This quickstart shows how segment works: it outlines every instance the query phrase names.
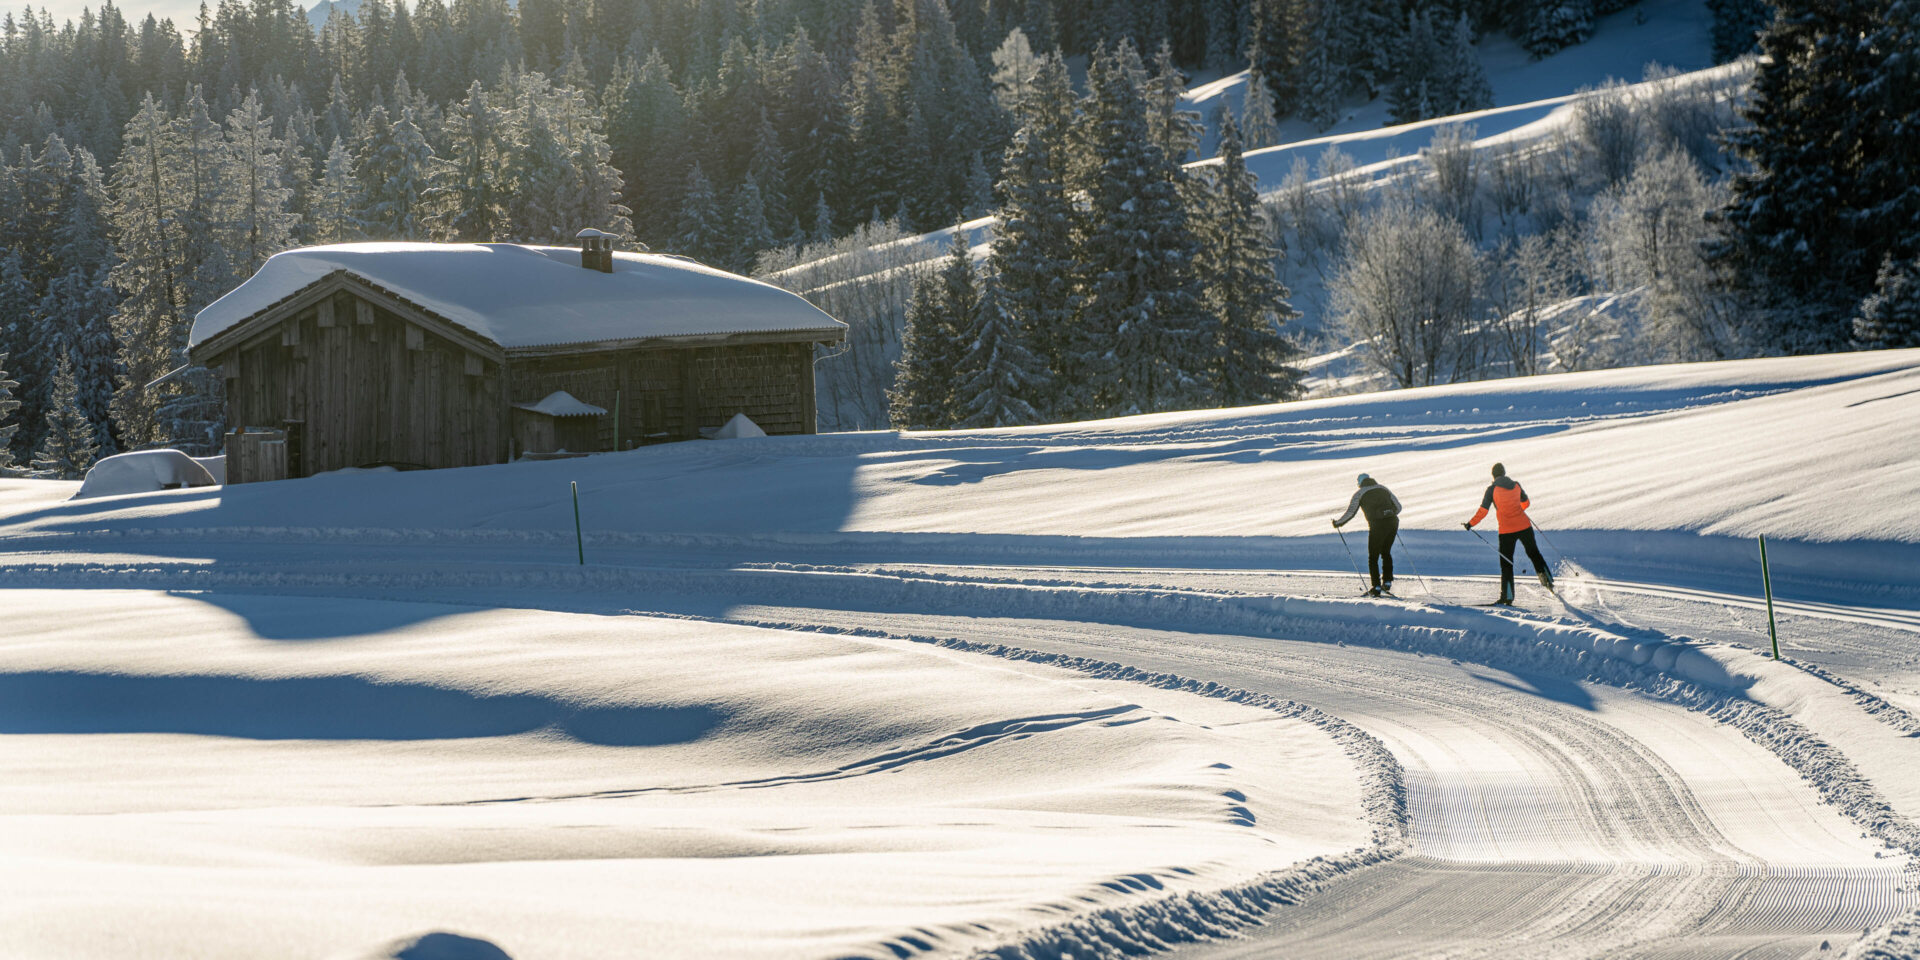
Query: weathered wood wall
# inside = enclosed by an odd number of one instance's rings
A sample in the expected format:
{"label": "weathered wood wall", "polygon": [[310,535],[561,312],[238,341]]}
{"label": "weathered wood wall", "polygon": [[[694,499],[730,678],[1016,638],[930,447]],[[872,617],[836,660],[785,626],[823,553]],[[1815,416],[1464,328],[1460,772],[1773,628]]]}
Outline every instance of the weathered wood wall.
{"label": "weathered wood wall", "polygon": [[303,421],[302,475],[378,462],[413,463],[435,468],[502,462],[507,454],[501,365],[351,294],[341,291],[215,359],[226,379],[229,425],[279,428],[288,420]]}
{"label": "weathered wood wall", "polygon": [[614,449],[614,407],[619,396],[621,445],[627,448],[651,441],[695,438],[702,427],[719,427],[737,413],[744,413],[771,435],[815,432],[812,344],[779,342],[676,349],[655,347],[570,355],[510,358],[507,365],[510,402],[535,402],[560,389],[583,401],[611,411],[600,419],[599,450]]}

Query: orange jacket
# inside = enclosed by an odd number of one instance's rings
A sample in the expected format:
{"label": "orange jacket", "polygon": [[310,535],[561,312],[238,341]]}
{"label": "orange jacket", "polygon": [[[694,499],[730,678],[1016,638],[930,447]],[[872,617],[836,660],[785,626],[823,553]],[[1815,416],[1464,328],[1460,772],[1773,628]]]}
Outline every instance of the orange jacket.
{"label": "orange jacket", "polygon": [[1498,518],[1498,529],[1500,533],[1512,533],[1529,528],[1531,523],[1525,512],[1530,502],[1522,486],[1510,477],[1503,476],[1496,479],[1488,486],[1479,509],[1468,524],[1476,525],[1487,516],[1489,509],[1495,510]]}

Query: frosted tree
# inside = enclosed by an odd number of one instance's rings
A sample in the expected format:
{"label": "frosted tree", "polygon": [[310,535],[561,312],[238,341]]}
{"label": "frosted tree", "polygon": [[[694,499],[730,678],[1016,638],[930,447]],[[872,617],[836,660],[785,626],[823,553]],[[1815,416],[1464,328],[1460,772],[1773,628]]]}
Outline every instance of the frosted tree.
{"label": "frosted tree", "polygon": [[1522,43],[1536,58],[1546,56],[1566,47],[1583,42],[1590,36],[1593,28],[1594,10],[1592,0],[1533,0],[1525,14]]}
{"label": "frosted tree", "polygon": [[1148,133],[1166,156],[1177,162],[1184,162],[1192,157],[1197,148],[1202,130],[1199,113],[1180,109],[1180,100],[1185,91],[1185,78],[1174,65],[1170,42],[1163,40],[1156,53],[1153,72],[1143,85],[1147,108]]}
{"label": "frosted tree", "polygon": [[488,93],[477,80],[470,84],[465,99],[448,110],[446,152],[435,158],[435,173],[432,191],[436,232],[448,239],[478,242],[496,241],[506,236],[508,186],[503,179],[503,171],[511,146],[512,130],[506,115],[493,104]]}
{"label": "frosted tree", "polygon": [[1274,273],[1279,254],[1273,242],[1273,231],[1258,197],[1256,179],[1246,168],[1236,126],[1228,116],[1221,132],[1220,165],[1213,167],[1205,218],[1197,225],[1199,244],[1198,268],[1205,284],[1205,300],[1215,319],[1214,358],[1209,371],[1214,402],[1228,407],[1290,399],[1300,394],[1300,372],[1289,365],[1297,350],[1281,334],[1281,326],[1300,316],[1286,301],[1290,293]]}
{"label": "frosted tree", "polygon": [[1857,345],[1868,348],[1889,348],[1920,347],[1920,258],[1898,263],[1890,257],[1884,260],[1877,276],[1874,291],[1861,301],[1858,315],[1854,322],[1854,335]]}
{"label": "frosted tree", "polygon": [[70,359],[64,356],[59,359],[52,381],[52,404],[46,416],[46,428],[30,466],[35,474],[44,478],[66,480],[81,479],[94,462],[99,450],[95,427],[81,410],[78,385]]}
{"label": "frosted tree", "polygon": [[669,242],[678,211],[674,203],[679,194],[686,166],[686,108],[680,91],[673,85],[671,68],[656,48],[638,69],[616,74],[603,103],[612,165],[627,174],[625,197],[643,240],[664,245]]}
{"label": "frosted tree", "polygon": [[895,429],[944,429],[953,423],[953,390],[952,373],[956,335],[952,328],[943,294],[945,283],[938,274],[925,274],[915,280],[907,306],[893,386],[888,392],[888,419]]}
{"label": "frosted tree", "polygon": [[43,320],[36,351],[43,357],[74,357],[78,405],[88,420],[104,426],[109,415],[115,369],[115,350],[110,320],[118,305],[118,297],[108,281],[114,258],[106,212],[108,200],[99,168],[88,150],[75,150],[66,172],[61,215],[52,238],[52,257],[62,270],[50,280],[38,311]]}
{"label": "frosted tree", "polygon": [[1396,124],[1413,122],[1440,114],[1437,105],[1447,97],[1441,87],[1444,81],[1441,71],[1442,54],[1429,12],[1423,11],[1408,14],[1405,34],[1397,45],[1397,68],[1388,84],[1386,93],[1389,118]]}
{"label": "frosted tree", "polygon": [[1474,34],[1471,22],[1464,12],[1456,17],[1439,42],[1439,60],[1437,68],[1440,88],[1446,95],[1437,108],[1440,116],[1486,109],[1494,105],[1490,85],[1474,44]]}
{"label": "frosted tree", "polygon": [[227,118],[227,145],[236,196],[234,229],[240,236],[238,268],[243,276],[250,276],[270,256],[295,245],[294,231],[299,219],[289,208],[293,192],[283,179],[285,143],[273,133],[273,119],[265,113],[256,93],[251,91]]}
{"label": "frosted tree", "polygon": [[796,231],[796,222],[786,185],[787,156],[780,144],[779,135],[764,106],[760,110],[760,116],[748,165],[748,171],[759,193],[769,237],[777,239],[791,237]]}
{"label": "frosted tree", "polygon": [[6,368],[8,357],[6,353],[0,352],[0,475],[4,475],[11,470],[14,461],[11,443],[19,425],[12,421],[21,403],[13,396],[13,390],[19,386],[18,382],[9,378]]}
{"label": "frosted tree", "polygon": [[673,251],[707,263],[717,263],[724,259],[722,243],[726,228],[715,192],[700,164],[696,162],[688,173],[678,220],[679,225],[672,242]]}
{"label": "frosted tree", "polygon": [[506,161],[503,176],[510,185],[506,207],[508,232],[514,239],[532,242],[553,242],[569,235],[560,200],[567,184],[577,176],[566,150],[551,122],[543,98],[530,91],[523,91],[521,104],[514,114],[515,145]]}
{"label": "frosted tree", "polygon": [[954,367],[956,426],[963,428],[989,428],[1024,425],[1039,421],[1039,414],[1029,399],[1044,392],[1047,376],[1039,358],[1024,343],[1020,323],[1001,309],[996,285],[990,280],[983,284],[972,321],[958,339],[964,350]]}
{"label": "frosted tree", "polygon": [[324,244],[345,242],[358,239],[363,235],[361,211],[366,201],[354,171],[354,160],[341,140],[335,139],[330,147],[318,181],[310,192],[312,199],[310,210],[309,237],[314,243]]}
{"label": "frosted tree", "polygon": [[1120,415],[1191,407],[1205,398],[1205,374],[1211,363],[1210,325],[1192,255],[1196,246],[1183,193],[1185,173],[1149,134],[1145,100],[1138,85],[1137,57],[1125,41],[1115,50],[1098,51],[1089,70],[1085,127],[1092,156],[1098,158],[1080,188],[1086,197],[1076,256],[1085,277],[1067,375],[1076,388],[1070,402],[1085,415]]}
{"label": "frosted tree", "polygon": [[1248,147],[1257,148],[1273,145],[1278,142],[1279,132],[1271,90],[1263,75],[1256,70],[1250,73],[1244,89],[1241,126],[1244,130],[1244,142]]}
{"label": "frosted tree", "polygon": [[1476,250],[1458,223],[1402,199],[1388,202],[1358,222],[1349,238],[1347,256],[1328,287],[1336,316],[1354,342],[1366,344],[1366,362],[1389,377],[1396,388],[1465,380],[1473,374],[1476,351],[1469,328],[1476,316],[1480,264]]}
{"label": "frosted tree", "polygon": [[109,182],[112,203],[108,211],[119,259],[109,278],[122,299],[111,321],[120,356],[121,384],[113,399],[113,417],[123,445],[134,450],[160,442],[158,412],[163,397],[144,386],[172,368],[176,344],[185,338],[183,274],[187,269],[179,206],[184,190],[179,161],[183,138],[159,103],[149,95],[127,125],[120,156]]}
{"label": "frosted tree", "polygon": [[[1343,0],[1303,0],[1299,8],[1304,21],[1301,32],[1301,49],[1297,63],[1298,115],[1323,131],[1338,120],[1343,107],[1348,85],[1348,68],[1343,59],[1349,53],[1341,46],[1345,36],[1344,14],[1346,10]],[[1249,136],[1247,141],[1250,146],[1265,145]]]}
{"label": "frosted tree", "polygon": [[1030,95],[1035,76],[1040,68],[1042,58],[1034,52],[1025,31],[1015,26],[1002,43],[990,56],[993,67],[991,79],[994,96],[1002,109],[1019,119]]}
{"label": "frosted tree", "polygon": [[355,173],[367,198],[363,216],[368,233],[379,239],[429,240],[429,208],[427,200],[433,169],[433,152],[414,122],[409,109],[403,109],[400,116],[390,120],[385,108],[377,105],[367,115],[368,134],[358,150]]}
{"label": "frosted tree", "polygon": [[737,272],[750,272],[755,256],[775,245],[775,239],[769,223],[764,198],[755,177],[750,172],[744,178],[734,194],[730,207],[730,221],[728,235],[733,238],[735,245],[728,263]]}
{"label": "frosted tree", "polygon": [[[1066,166],[1073,146],[1069,135],[1076,122],[1075,101],[1061,60],[1048,56],[1039,70],[1025,109],[1026,120],[1011,144],[998,188],[1002,199],[989,257],[999,310],[1019,329],[1021,342],[1035,352],[1041,367],[1052,379],[1065,370],[1074,321],[1075,242],[1073,233],[1077,216],[1068,184]],[[1029,399],[1047,416],[1055,408],[1052,389]]]}

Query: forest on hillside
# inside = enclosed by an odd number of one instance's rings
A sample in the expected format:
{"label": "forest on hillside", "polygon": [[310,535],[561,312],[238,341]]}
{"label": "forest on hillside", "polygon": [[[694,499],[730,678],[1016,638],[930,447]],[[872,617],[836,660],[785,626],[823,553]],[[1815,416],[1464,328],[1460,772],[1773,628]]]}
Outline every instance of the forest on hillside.
{"label": "forest on hillside", "polygon": [[[1295,391],[1287,289],[1275,275],[1291,225],[1228,165],[1193,171],[1192,119],[1176,102],[1191,70],[1254,71],[1237,147],[1260,147],[1278,116],[1325,122],[1352,98],[1387,97],[1396,121],[1448,114],[1486,103],[1473,45],[1486,32],[1506,31],[1539,55],[1580,40],[1618,0],[1012,0],[455,0],[396,5],[367,0],[353,18],[337,11],[318,30],[287,0],[226,0],[189,25],[126,17],[111,3],[63,25],[31,10],[5,19],[0,42],[0,362],[14,399],[0,399],[0,469],[17,460],[44,475],[72,474],[93,453],[166,444],[209,449],[221,429],[217,384],[183,360],[190,317],[282,248],[351,238],[555,242],[590,224],[658,249],[741,270],[804,260],[804,252],[950,225],[960,219],[1036,206],[1055,218],[1030,234],[1002,230],[979,278],[945,270],[948,292],[902,297],[890,353],[864,374],[901,425],[985,424],[1282,398]],[[1757,0],[1713,0],[1724,57],[1742,52],[1769,8]],[[1907,31],[1902,4],[1860,3],[1837,24]],[[1056,281],[1038,297],[1010,286],[1021,265]],[[914,355],[943,371],[929,394],[914,394]],[[1059,386],[1104,377],[1121,386],[1062,394]],[[977,403],[973,385],[993,382],[1009,402]],[[1906,110],[1913,83],[1875,110]],[[1886,72],[1885,56],[1835,68]],[[1128,190],[1159,198],[1156,213],[1129,202]],[[1132,182],[1100,177],[1128,157]],[[1763,261],[1771,240],[1732,248]],[[1741,155],[1757,165],[1765,146],[1756,139]],[[1898,251],[1858,247],[1874,264]],[[1836,23],[1807,23],[1810,34],[1831,35]],[[822,426],[880,425],[854,417]]]}

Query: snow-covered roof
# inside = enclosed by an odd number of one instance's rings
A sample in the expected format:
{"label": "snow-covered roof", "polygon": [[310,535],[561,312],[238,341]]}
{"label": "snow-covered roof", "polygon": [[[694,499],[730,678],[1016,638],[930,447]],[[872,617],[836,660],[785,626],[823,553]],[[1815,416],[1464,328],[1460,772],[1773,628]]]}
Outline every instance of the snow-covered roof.
{"label": "snow-covered roof", "polygon": [[271,257],[253,277],[197,314],[188,343],[193,348],[339,271],[345,271],[505,349],[514,349],[642,339],[776,333],[813,334],[837,340],[847,328],[799,296],[777,287],[680,258],[616,251],[611,274],[584,268],[578,248],[499,244],[446,244],[389,242],[340,244],[296,249]]}
{"label": "snow-covered roof", "polygon": [[513,404],[516,408],[555,417],[598,416],[606,414],[606,409],[579,400],[564,390],[555,391],[536,403],[525,403]]}

